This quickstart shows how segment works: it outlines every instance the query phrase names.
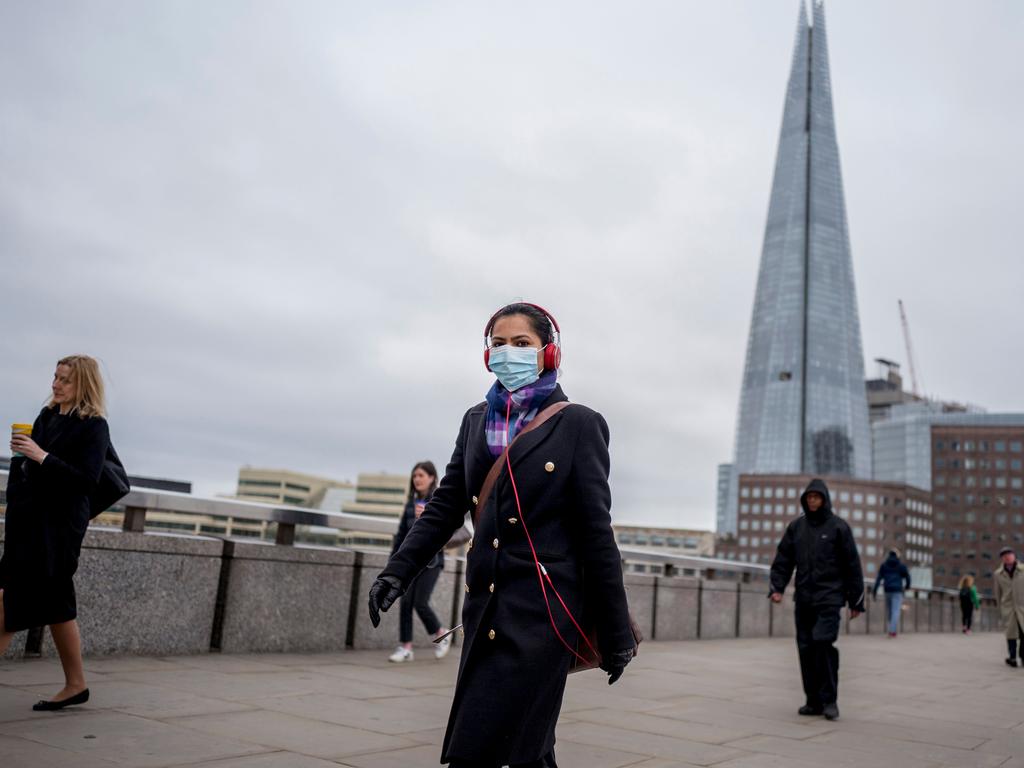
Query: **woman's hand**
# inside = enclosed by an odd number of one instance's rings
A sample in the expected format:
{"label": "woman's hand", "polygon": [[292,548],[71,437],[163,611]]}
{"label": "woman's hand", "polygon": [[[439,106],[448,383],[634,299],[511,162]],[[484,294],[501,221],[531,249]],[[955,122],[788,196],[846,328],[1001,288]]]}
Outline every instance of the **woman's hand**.
{"label": "woman's hand", "polygon": [[36,442],[28,435],[20,434],[16,434],[12,436],[10,447],[13,452],[20,453],[27,458],[40,463],[45,459],[47,452],[40,448]]}
{"label": "woman's hand", "polygon": [[631,661],[634,656],[634,649],[630,648],[625,650],[614,653],[606,657],[602,658],[600,668],[608,674],[608,684],[612,685],[621,677],[627,664]]}

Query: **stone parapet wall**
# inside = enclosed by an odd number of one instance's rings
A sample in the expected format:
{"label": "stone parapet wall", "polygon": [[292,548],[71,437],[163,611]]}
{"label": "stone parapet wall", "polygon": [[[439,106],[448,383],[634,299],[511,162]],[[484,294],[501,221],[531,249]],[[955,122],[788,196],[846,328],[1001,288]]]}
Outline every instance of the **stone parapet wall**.
{"label": "stone parapet wall", "polygon": [[[384,555],[323,547],[283,546],[251,541],[156,533],[132,533],[91,528],[85,537],[76,584],[84,654],[92,656],[125,654],[174,655],[211,652],[309,652],[393,648],[398,642],[399,605],[383,615],[380,628],[371,628],[365,604],[369,587],[387,559]],[[792,592],[780,606],[769,603],[764,582],[744,583],[731,581],[627,574],[625,580],[632,612],[645,638],[659,640],[793,636]],[[955,596],[910,591],[901,619],[903,632],[959,632],[959,606]],[[449,556],[430,603],[446,628],[459,621],[464,589],[463,563]],[[885,634],[884,599],[867,596],[867,616],[845,623],[847,633]],[[20,633],[4,658],[55,653],[48,633]],[[974,616],[977,631],[998,629],[998,613],[988,603]],[[432,651],[421,621],[414,616],[414,641],[420,654]],[[5,527],[0,522],[0,551]]]}

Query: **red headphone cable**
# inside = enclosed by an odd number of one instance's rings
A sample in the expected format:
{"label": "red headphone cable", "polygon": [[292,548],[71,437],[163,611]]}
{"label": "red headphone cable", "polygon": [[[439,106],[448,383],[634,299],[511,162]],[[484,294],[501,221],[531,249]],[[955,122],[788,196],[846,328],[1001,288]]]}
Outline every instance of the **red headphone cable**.
{"label": "red headphone cable", "polygon": [[[547,570],[539,560],[523,514],[517,488],[512,469],[509,450],[506,454],[506,462],[520,521],[523,527],[537,570],[539,582],[551,624],[557,637],[566,648],[584,664],[590,663],[583,656],[566,641],[557,626],[554,619],[544,580],[546,579],[566,614],[570,619],[576,630],[596,659],[601,657],[579,624],[554,585]],[[506,439],[508,442],[512,400],[510,392],[506,415]]]}

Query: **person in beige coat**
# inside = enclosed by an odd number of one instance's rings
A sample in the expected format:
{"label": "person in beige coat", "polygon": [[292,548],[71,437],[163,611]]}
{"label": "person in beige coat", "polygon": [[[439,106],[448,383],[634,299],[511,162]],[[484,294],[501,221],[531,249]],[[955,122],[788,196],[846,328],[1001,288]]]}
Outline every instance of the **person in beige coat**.
{"label": "person in beige coat", "polygon": [[1005,626],[1008,649],[1006,664],[1012,667],[1018,667],[1017,657],[1019,640],[1024,640],[1024,573],[1018,565],[1013,548],[1005,547],[1000,552],[1002,566],[994,572],[994,595]]}

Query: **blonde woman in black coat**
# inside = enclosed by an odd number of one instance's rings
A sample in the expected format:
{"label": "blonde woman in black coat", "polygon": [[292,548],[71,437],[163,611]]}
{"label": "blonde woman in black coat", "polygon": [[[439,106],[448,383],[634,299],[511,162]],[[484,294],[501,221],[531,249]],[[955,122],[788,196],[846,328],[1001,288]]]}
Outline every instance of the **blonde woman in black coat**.
{"label": "blonde woman in black coat", "polygon": [[376,627],[380,610],[387,610],[460,525],[467,510],[476,507],[475,533],[467,559],[463,614],[464,636],[458,679],[440,761],[456,768],[554,767],[555,729],[571,661],[595,656],[576,631],[584,606],[596,625],[602,667],[614,683],[634,654],[635,643],[630,624],[619,553],[612,532],[610,514],[608,427],[601,415],[579,404],[563,409],[515,442],[503,467],[488,499],[477,499],[489,470],[509,442],[550,405],[568,400],[556,382],[559,353],[556,325],[550,315],[535,305],[519,303],[500,309],[485,328],[488,368],[498,376],[485,401],[465,413],[445,476],[419,519],[370,590],[370,619]]}
{"label": "blonde woman in black coat", "polygon": [[15,435],[10,444],[13,456],[8,479],[4,550],[0,565],[0,654],[8,647],[15,631],[49,625],[65,674],[65,687],[51,700],[42,700],[33,707],[37,710],[55,710],[88,701],[89,693],[83,669],[73,576],[76,572],[81,544],[90,519],[90,497],[100,476],[109,445],[109,434],[105,414],[103,383],[97,362],[91,357],[79,355],[62,358],[56,366],[51,399],[34,423],[31,436]]}

